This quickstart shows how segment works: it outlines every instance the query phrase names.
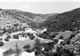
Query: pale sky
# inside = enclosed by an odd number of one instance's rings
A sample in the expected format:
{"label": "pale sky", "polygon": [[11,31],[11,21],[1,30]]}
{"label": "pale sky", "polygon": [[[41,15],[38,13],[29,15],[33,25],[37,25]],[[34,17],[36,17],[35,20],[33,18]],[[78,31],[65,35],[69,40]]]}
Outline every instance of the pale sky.
{"label": "pale sky", "polygon": [[36,13],[44,13],[42,14],[51,13],[60,13],[71,10],[77,8],[79,8],[80,6],[80,0],[0,0],[0,8],[7,9],[18,9],[24,11]]}

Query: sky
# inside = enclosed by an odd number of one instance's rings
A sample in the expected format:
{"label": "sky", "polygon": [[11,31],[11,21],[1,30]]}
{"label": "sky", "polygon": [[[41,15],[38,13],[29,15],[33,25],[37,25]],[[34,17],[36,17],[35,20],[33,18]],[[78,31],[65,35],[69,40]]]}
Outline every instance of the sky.
{"label": "sky", "polygon": [[80,0],[0,0],[0,8],[7,9],[16,9],[29,12],[38,13],[46,14],[51,13],[60,13],[71,10],[77,8],[79,8],[80,6]]}

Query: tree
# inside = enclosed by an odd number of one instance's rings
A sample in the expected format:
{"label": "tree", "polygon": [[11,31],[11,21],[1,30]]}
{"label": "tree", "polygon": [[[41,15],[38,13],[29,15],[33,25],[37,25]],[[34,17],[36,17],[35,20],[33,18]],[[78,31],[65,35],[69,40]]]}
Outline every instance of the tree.
{"label": "tree", "polygon": [[0,46],[3,46],[4,44],[4,42],[0,42]]}
{"label": "tree", "polygon": [[14,24],[14,31],[17,31],[18,29],[19,24]]}
{"label": "tree", "polygon": [[41,53],[41,48],[42,50],[41,44],[39,39],[34,40],[36,41],[33,48],[37,51],[35,53],[36,55],[40,53]]}
{"label": "tree", "polygon": [[26,49],[30,48],[30,45],[28,44],[26,45],[22,48]]}
{"label": "tree", "polygon": [[19,48],[17,42],[16,44],[15,48],[16,46],[15,52],[16,56],[19,56],[21,54],[21,50]]}
{"label": "tree", "polygon": [[32,47],[28,44],[23,47],[25,51],[30,53],[30,52],[34,51],[33,48],[29,48]]}

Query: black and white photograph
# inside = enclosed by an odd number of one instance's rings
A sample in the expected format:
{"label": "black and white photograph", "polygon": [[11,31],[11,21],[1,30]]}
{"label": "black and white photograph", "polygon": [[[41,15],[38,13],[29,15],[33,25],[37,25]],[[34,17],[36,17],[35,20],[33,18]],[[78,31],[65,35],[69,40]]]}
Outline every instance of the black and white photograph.
{"label": "black and white photograph", "polygon": [[0,56],[80,56],[80,0],[0,0]]}

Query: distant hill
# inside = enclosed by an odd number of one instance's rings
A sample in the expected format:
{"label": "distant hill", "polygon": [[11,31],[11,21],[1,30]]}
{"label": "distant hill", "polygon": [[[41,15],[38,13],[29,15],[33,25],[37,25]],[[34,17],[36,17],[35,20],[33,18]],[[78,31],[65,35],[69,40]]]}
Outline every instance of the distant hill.
{"label": "distant hill", "polygon": [[73,30],[80,29],[79,25],[80,27],[80,8],[76,8],[78,9],[73,9],[73,10],[61,13],[57,13],[45,14],[37,14],[29,12],[22,11],[14,9],[0,9],[0,25],[1,23],[0,28],[4,28],[9,27],[9,25],[13,27],[14,23],[17,24],[18,24],[24,27],[41,28],[39,27],[47,27],[49,31],[54,31],[69,30]]}
{"label": "distant hill", "polygon": [[6,28],[10,27],[8,28],[13,27],[14,24],[17,24],[22,25],[28,27],[34,27],[32,26],[37,27],[38,23],[40,23],[44,21],[45,21],[45,16],[46,18],[47,14],[46,15],[40,14],[36,14],[28,12],[20,11],[21,10],[9,9],[0,9],[0,29]]}
{"label": "distant hill", "polygon": [[40,25],[45,27],[46,26],[47,27],[49,31],[54,31],[67,30],[73,30],[80,29],[80,8],[79,8],[69,11],[59,14],[55,15],[57,16],[51,16],[47,18],[49,19],[44,22],[42,23],[44,24]]}
{"label": "distant hill", "polygon": [[[27,23],[25,24],[29,27],[39,27],[39,23],[40,24],[47,20],[47,17],[52,15],[54,14],[37,14],[29,12],[22,11],[14,9],[0,9],[0,18],[1,28],[5,28],[4,27],[6,28],[7,24],[9,25],[13,25],[13,23],[19,23],[20,25],[20,23],[24,25],[23,23]],[[4,25],[4,26],[3,27],[3,25]]]}

